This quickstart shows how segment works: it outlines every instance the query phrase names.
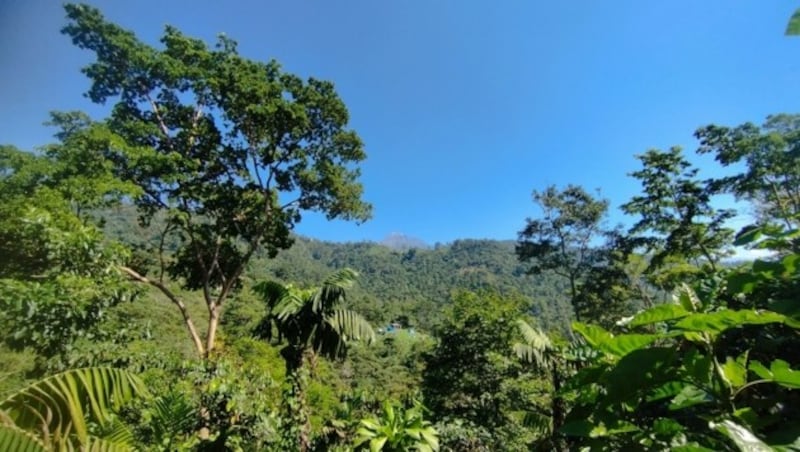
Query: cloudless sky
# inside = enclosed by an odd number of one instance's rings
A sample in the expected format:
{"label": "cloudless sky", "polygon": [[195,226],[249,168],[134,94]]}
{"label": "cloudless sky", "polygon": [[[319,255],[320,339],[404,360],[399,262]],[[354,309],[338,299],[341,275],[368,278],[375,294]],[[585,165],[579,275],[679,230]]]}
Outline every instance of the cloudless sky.
{"label": "cloudless sky", "polygon": [[[636,181],[625,175],[639,166],[633,155],[654,147],[681,145],[694,152],[693,130],[708,123],[736,125],[746,121],[761,123],[769,113],[797,112],[800,101],[800,39],[783,37],[786,22],[798,4],[796,0],[546,1],[518,0],[285,0],[279,1],[91,0],[109,19],[135,31],[142,40],[157,45],[165,23],[211,42],[220,31],[239,41],[241,54],[257,60],[278,59],[287,71],[333,81],[349,109],[352,126],[365,141],[369,158],[362,166],[365,198],[374,204],[374,219],[360,226],[308,215],[296,231],[324,240],[380,240],[391,232],[405,233],[432,243],[464,238],[514,239],[526,217],[537,214],[530,192],[554,184],[578,183],[590,189],[600,188],[612,204],[611,223],[626,221],[617,209],[640,189]],[[59,31],[65,22],[60,0],[0,0],[0,141],[28,150],[51,141],[52,131],[41,125],[50,110],[85,110],[99,120],[107,112],[81,96],[90,84],[79,70],[92,56],[74,47]],[[704,175],[714,175],[715,167],[706,160],[698,160]]]}

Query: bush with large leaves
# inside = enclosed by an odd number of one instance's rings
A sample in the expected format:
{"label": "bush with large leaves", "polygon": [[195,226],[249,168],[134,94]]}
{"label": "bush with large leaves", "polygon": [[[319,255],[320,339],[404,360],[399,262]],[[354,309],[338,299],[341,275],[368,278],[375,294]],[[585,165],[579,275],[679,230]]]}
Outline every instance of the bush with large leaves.
{"label": "bush with large leaves", "polygon": [[[577,401],[561,431],[573,437],[575,443],[598,450],[617,450],[627,447],[694,450],[766,450],[770,448],[797,447],[800,435],[800,409],[800,374],[786,359],[794,352],[776,347],[780,338],[797,338],[800,320],[793,316],[761,309],[731,309],[721,304],[725,285],[721,284],[714,291],[702,290],[700,295],[685,285],[676,294],[674,303],[660,305],[642,312],[627,321],[625,334],[614,335],[599,327],[575,322],[574,328],[599,355],[591,365],[581,370],[566,388],[575,392]],[[735,272],[730,282],[738,278]]]}

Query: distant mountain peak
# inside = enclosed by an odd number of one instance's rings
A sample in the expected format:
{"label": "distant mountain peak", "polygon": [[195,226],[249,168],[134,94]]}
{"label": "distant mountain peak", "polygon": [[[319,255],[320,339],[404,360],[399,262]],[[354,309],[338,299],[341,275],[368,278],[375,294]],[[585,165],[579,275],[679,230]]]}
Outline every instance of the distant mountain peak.
{"label": "distant mountain peak", "polygon": [[414,248],[425,249],[431,248],[429,244],[418,238],[410,236],[397,232],[392,232],[385,237],[380,243],[382,245],[395,250],[406,250]]}

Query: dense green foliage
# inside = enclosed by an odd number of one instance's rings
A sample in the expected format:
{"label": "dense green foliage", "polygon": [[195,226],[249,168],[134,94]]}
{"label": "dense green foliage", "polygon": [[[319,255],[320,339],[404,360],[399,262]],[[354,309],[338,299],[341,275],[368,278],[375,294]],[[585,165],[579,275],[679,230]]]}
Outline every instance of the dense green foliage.
{"label": "dense green foliage", "polygon": [[[94,102],[112,101],[111,116],[97,122],[78,112],[52,114],[57,142],[36,153],[0,146],[0,363],[0,449],[13,451],[68,450],[400,451],[591,450],[800,450],[800,154],[800,115],[771,115],[762,127],[709,125],[696,130],[700,154],[711,154],[727,173],[705,181],[681,149],[651,150],[637,157],[642,167],[632,173],[643,189],[621,208],[633,218],[631,229],[608,229],[603,223],[609,205],[577,185],[533,191],[540,213],[526,220],[517,242],[462,240],[432,247],[394,249],[374,243],[327,243],[290,234],[304,211],[321,211],[331,218],[367,220],[371,207],[362,200],[357,165],[365,156],[359,137],[347,127],[347,110],[330,83],[284,73],[276,62],[254,62],[238,55],[234,41],[222,36],[214,49],[167,26],[160,50],[145,44],[89,6],[67,5],[66,35],[98,58],[83,70],[92,82],[88,95]],[[757,208],[753,224],[736,233],[726,227],[733,212],[715,207],[719,195],[731,195]],[[735,246],[767,251],[768,258],[736,264],[725,260]],[[786,33],[799,32],[796,14]]]}

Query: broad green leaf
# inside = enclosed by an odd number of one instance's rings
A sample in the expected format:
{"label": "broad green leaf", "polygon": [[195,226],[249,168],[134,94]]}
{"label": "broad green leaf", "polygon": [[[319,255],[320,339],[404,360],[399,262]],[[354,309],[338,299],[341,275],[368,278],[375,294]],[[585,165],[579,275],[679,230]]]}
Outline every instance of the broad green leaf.
{"label": "broad green leaf", "polygon": [[385,436],[381,436],[383,437],[378,437],[371,440],[370,441],[370,451],[373,452],[377,452],[381,451],[388,438]]}
{"label": "broad green leaf", "polygon": [[757,361],[751,361],[749,364],[749,370],[756,374],[761,379],[772,381],[782,386],[793,389],[800,389],[800,371],[791,369],[789,364],[785,361],[778,359],[772,362],[768,370],[764,365]]}
{"label": "broad green leaf", "polygon": [[772,449],[745,427],[730,420],[725,420],[718,423],[710,422],[709,427],[724,434],[735,443],[742,452],[772,452]]}
{"label": "broad green leaf", "polygon": [[686,385],[686,382],[676,381],[671,381],[657,387],[646,396],[646,401],[650,402],[674,397],[682,391]]}
{"label": "broad green leaf", "polygon": [[800,389],[800,371],[791,369],[787,362],[779,359],[772,361],[770,366],[770,370],[773,375],[773,378],[775,382],[783,386],[794,389]]}
{"label": "broad green leaf", "polygon": [[756,374],[759,378],[766,380],[772,380],[773,376],[772,372],[759,362],[754,360],[750,361],[748,366],[749,370]]}
{"label": "broad green leaf", "polygon": [[708,385],[711,381],[713,367],[713,363],[711,357],[701,353],[696,349],[691,349],[683,358],[683,369],[694,382],[700,385]]}
{"label": "broad green leaf", "polygon": [[586,324],[579,322],[572,322],[573,331],[574,330],[583,336],[586,341],[595,348],[599,348],[600,344],[608,341],[613,337],[610,333],[601,327],[596,325]]}
{"label": "broad green leaf", "polygon": [[747,384],[747,368],[746,368],[748,352],[746,351],[734,360],[733,358],[729,357],[727,358],[725,363],[721,364],[721,369],[722,375],[731,388],[735,389]]}
{"label": "broad green leaf", "polygon": [[676,375],[672,367],[675,354],[675,350],[670,347],[651,347],[649,348],[635,350],[621,358],[603,378],[606,386],[606,401],[613,403],[627,401],[635,402],[648,393],[650,388],[659,387],[668,381],[674,380]]}
{"label": "broad green leaf", "polygon": [[675,326],[681,329],[691,331],[718,334],[730,328],[740,327],[746,325],[754,325],[774,323],[785,323],[786,317],[780,314],[769,311],[758,312],[751,310],[723,310],[710,313],[697,313],[686,317],[677,322]]}
{"label": "broad green leaf", "polygon": [[598,345],[598,348],[603,352],[617,356],[622,357],[635,350],[640,349],[648,345],[661,338],[661,335],[629,334],[623,334],[612,338]]}
{"label": "broad green leaf", "polygon": [[685,430],[683,425],[682,425],[673,419],[669,418],[659,418],[654,421],[653,426],[653,430],[657,435],[670,437]]}
{"label": "broad green leaf", "polygon": [[662,304],[649,309],[635,315],[633,319],[629,322],[629,326],[633,327],[683,318],[690,314],[683,306],[675,304]]}
{"label": "broad green leaf", "polygon": [[675,397],[674,397],[669,406],[669,409],[675,411],[696,405],[710,402],[713,400],[708,393],[701,389],[691,385],[689,385],[684,387],[682,391]]}

